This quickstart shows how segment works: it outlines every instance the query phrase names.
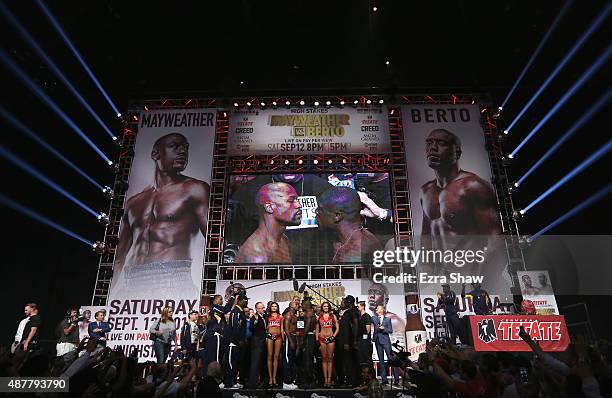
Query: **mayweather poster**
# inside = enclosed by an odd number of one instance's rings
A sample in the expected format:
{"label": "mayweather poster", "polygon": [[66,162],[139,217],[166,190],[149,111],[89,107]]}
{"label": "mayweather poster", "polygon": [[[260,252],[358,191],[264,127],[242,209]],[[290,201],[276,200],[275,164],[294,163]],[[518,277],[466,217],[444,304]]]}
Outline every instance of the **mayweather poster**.
{"label": "mayweather poster", "polygon": [[208,210],[216,114],[215,109],[174,109],[142,112],[139,116],[139,126],[135,146],[135,154],[131,169],[115,258],[114,271],[107,305],[114,338],[109,342],[112,347],[120,346],[130,352],[135,348],[140,349],[140,360],[152,359],[153,355],[148,335],[149,326],[157,320],[163,306],[173,306],[177,325],[184,320],[191,309],[198,309]]}

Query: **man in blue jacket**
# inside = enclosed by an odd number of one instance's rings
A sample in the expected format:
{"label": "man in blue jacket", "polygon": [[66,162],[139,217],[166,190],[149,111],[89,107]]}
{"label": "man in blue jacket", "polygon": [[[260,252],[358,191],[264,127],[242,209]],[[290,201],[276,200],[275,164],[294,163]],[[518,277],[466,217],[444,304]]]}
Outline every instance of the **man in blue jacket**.
{"label": "man in blue jacket", "polygon": [[[373,338],[377,352],[379,362],[381,366],[381,372],[382,384],[388,384],[387,377],[387,372],[384,357],[386,353],[388,362],[391,358],[392,353],[390,336],[393,332],[391,321],[391,319],[385,316],[385,307],[379,304],[376,308],[376,315],[372,316]],[[399,385],[399,376],[396,368],[394,366],[393,373],[394,385]]]}
{"label": "man in blue jacket", "polygon": [[208,321],[206,325],[206,330],[204,338],[205,344],[204,352],[205,358],[205,365],[204,367],[206,370],[211,362],[222,362],[224,352],[223,337],[224,326],[226,325],[225,314],[229,313],[233,307],[234,303],[235,297],[231,297],[225,306],[222,305],[223,299],[221,295],[215,295],[210,310]]}
{"label": "man in blue jacket", "polygon": [[95,313],[95,321],[89,323],[88,327],[88,331],[90,339],[97,341],[98,345],[102,347],[106,347],[107,343],[107,335],[111,330],[109,323],[104,321],[105,311],[100,310]]}
{"label": "man in blue jacket", "polygon": [[[239,369],[239,362],[246,339],[246,317],[243,309],[247,304],[247,297],[242,294],[237,297],[236,304],[231,311],[228,325],[230,330],[229,343],[225,355],[223,364],[226,370],[225,375],[226,375],[225,384],[228,388],[243,388],[243,385],[237,383],[237,377]],[[242,374],[240,378],[246,378]]]}

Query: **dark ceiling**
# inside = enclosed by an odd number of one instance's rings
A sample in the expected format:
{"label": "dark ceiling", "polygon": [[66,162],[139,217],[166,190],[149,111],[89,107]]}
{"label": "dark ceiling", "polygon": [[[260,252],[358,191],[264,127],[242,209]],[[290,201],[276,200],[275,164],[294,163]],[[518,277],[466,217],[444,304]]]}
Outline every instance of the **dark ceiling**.
{"label": "dark ceiling", "polygon": [[[322,93],[489,93],[495,105],[501,102],[559,10],[562,1],[341,1],[229,1],[180,3],[108,1],[86,2],[55,2],[47,4],[121,111],[126,109],[129,99],[192,95],[233,98],[254,95],[300,95]],[[47,310],[57,315],[50,307],[90,302],[98,258],[85,245],[3,207],[0,212],[9,227],[3,235],[6,293],[11,311],[30,299],[47,303]],[[48,141],[101,184],[111,184],[113,177],[100,158],[6,69],[2,68],[2,101],[9,111]],[[575,1],[506,107],[499,127],[507,125],[605,5],[606,1]],[[2,162],[3,193],[93,241],[103,237],[103,229],[93,217],[7,162]],[[6,4],[109,126],[118,129],[112,111],[34,2],[6,2]],[[3,20],[1,27],[3,47],[112,159],[117,153],[107,135],[25,43]],[[526,182],[514,199],[519,207],[526,205],[608,140],[611,131],[602,111],[592,119]],[[510,170],[517,178],[610,87],[610,78],[603,67],[524,148]],[[512,150],[609,43],[610,22],[595,32],[523,118],[504,145]],[[610,182],[610,156],[590,167],[534,208],[521,226],[521,233],[534,233]],[[2,144],[53,179],[96,211],[109,207],[101,193],[17,131],[3,124]],[[557,234],[607,234],[609,229],[602,216],[609,213],[609,199],[601,201],[549,232]]]}

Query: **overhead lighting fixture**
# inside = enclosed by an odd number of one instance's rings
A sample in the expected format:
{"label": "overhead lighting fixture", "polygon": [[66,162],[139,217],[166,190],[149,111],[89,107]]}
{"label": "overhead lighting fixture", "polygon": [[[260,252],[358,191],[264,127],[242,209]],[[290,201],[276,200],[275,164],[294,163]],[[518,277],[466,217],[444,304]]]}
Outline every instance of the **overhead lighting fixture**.
{"label": "overhead lighting fixture", "polygon": [[384,102],[383,98],[382,100],[381,98],[379,101],[379,104],[383,104]]}
{"label": "overhead lighting fixture", "polygon": [[291,104],[291,103],[288,99],[285,103],[286,106],[290,106]]}
{"label": "overhead lighting fixture", "polygon": [[305,101],[303,100],[302,100],[298,103],[302,106],[306,105],[305,104]]}
{"label": "overhead lighting fixture", "polygon": [[246,105],[249,107],[253,106],[251,105],[253,104],[249,101],[245,103],[247,104]]}
{"label": "overhead lighting fixture", "polygon": [[369,98],[366,102],[368,105],[371,104],[371,100]]}
{"label": "overhead lighting fixture", "polygon": [[375,5],[372,9],[375,13],[378,9]]}
{"label": "overhead lighting fixture", "polygon": [[326,103],[327,106],[331,106],[331,101],[327,100]]}
{"label": "overhead lighting fixture", "polygon": [[239,103],[235,102],[234,101],[234,105],[233,103],[234,107],[239,107]]}
{"label": "overhead lighting fixture", "polygon": [[317,101],[315,101],[314,104],[315,107],[319,106],[319,102]]}
{"label": "overhead lighting fixture", "polygon": [[345,104],[345,101],[343,100],[342,100],[338,103],[342,106],[346,105]]}
{"label": "overhead lighting fixture", "polygon": [[265,107],[266,103],[265,105],[265,101],[264,103],[263,101],[259,104],[263,107]]}

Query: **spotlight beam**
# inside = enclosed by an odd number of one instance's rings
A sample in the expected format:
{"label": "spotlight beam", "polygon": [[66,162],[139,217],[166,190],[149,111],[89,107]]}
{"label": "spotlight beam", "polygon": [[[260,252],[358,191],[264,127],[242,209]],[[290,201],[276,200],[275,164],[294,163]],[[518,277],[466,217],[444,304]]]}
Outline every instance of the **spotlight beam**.
{"label": "spotlight beam", "polygon": [[588,207],[612,193],[612,181],[607,186],[597,192],[558,218],[542,229],[528,238],[529,242],[531,242],[551,229],[562,223]]}
{"label": "spotlight beam", "polygon": [[93,210],[71,194],[24,161],[9,151],[4,147],[0,145],[0,156],[4,158],[40,181],[76,204],[97,218],[98,214]]}
{"label": "spotlight beam", "polygon": [[112,139],[116,139],[114,135],[92,108],[85,100],[70,81],[67,78],[59,68],[50,58],[46,53],[36,42],[24,27],[4,4],[5,3],[0,2],[0,10],[8,21],[19,34],[38,55],[50,68],[76,98],[81,103]]}
{"label": "spotlight beam", "polygon": [[607,143],[591,155],[556,183],[551,187],[543,193],[525,208],[521,210],[521,213],[524,214],[557,189],[570,180],[589,166],[601,157],[607,154],[612,148],[612,138]]}
{"label": "spotlight beam", "polygon": [[564,143],[601,109],[607,104],[612,96],[612,89],[609,88],[605,94],[599,98],[597,102],[589,108],[587,112],[582,115],[556,142],[524,175],[517,180],[516,186],[518,186],[524,182],[530,174],[531,174],[545,161]]}
{"label": "spotlight beam", "polygon": [[7,111],[4,107],[0,106],[0,114],[15,127],[20,130],[29,137],[66,164],[101,191],[104,188],[72,162],[40,137],[29,128]]}
{"label": "spotlight beam", "polygon": [[71,237],[82,242],[90,247],[94,246],[92,242],[77,234],[62,226],[47,218],[24,206],[4,195],[0,193],[0,204],[12,209],[46,225]]}
{"label": "spotlight beam", "polygon": [[612,44],[607,47],[606,51],[597,58],[597,59],[566,92],[559,100],[531,131],[512,152],[510,158],[514,157],[518,152],[539,130],[572,96],[575,92],[579,90],[586,81],[605,64],[612,54]]}
{"label": "spotlight beam", "polygon": [[510,98],[514,92],[533,63],[535,59],[561,20],[569,8],[573,0],[566,0],[550,26],[533,53],[510,90],[501,105],[502,108],[505,107]]}
{"label": "spotlight beam", "polygon": [[93,142],[68,116],[51,98],[44,93],[42,89],[35,84],[27,75],[10,57],[5,51],[0,48],[0,58],[5,65],[26,84],[27,87],[31,90],[48,106],[62,119],[70,126],[72,130],[76,133],[108,164],[112,164],[112,162]]}
{"label": "spotlight beam", "polygon": [[606,7],[591,24],[561,61],[536,92],[515,118],[505,130],[509,132],[523,115],[551,82],[577,51],[581,48],[584,43],[592,34],[606,19],[612,8],[612,3],[608,3]]}
{"label": "spotlight beam", "polygon": [[67,45],[77,59],[88,74],[92,80],[111,107],[116,115],[120,115],[119,111],[90,69],[76,48],[66,34],[59,23],[44,3],[40,0],[36,1],[38,5]]}

